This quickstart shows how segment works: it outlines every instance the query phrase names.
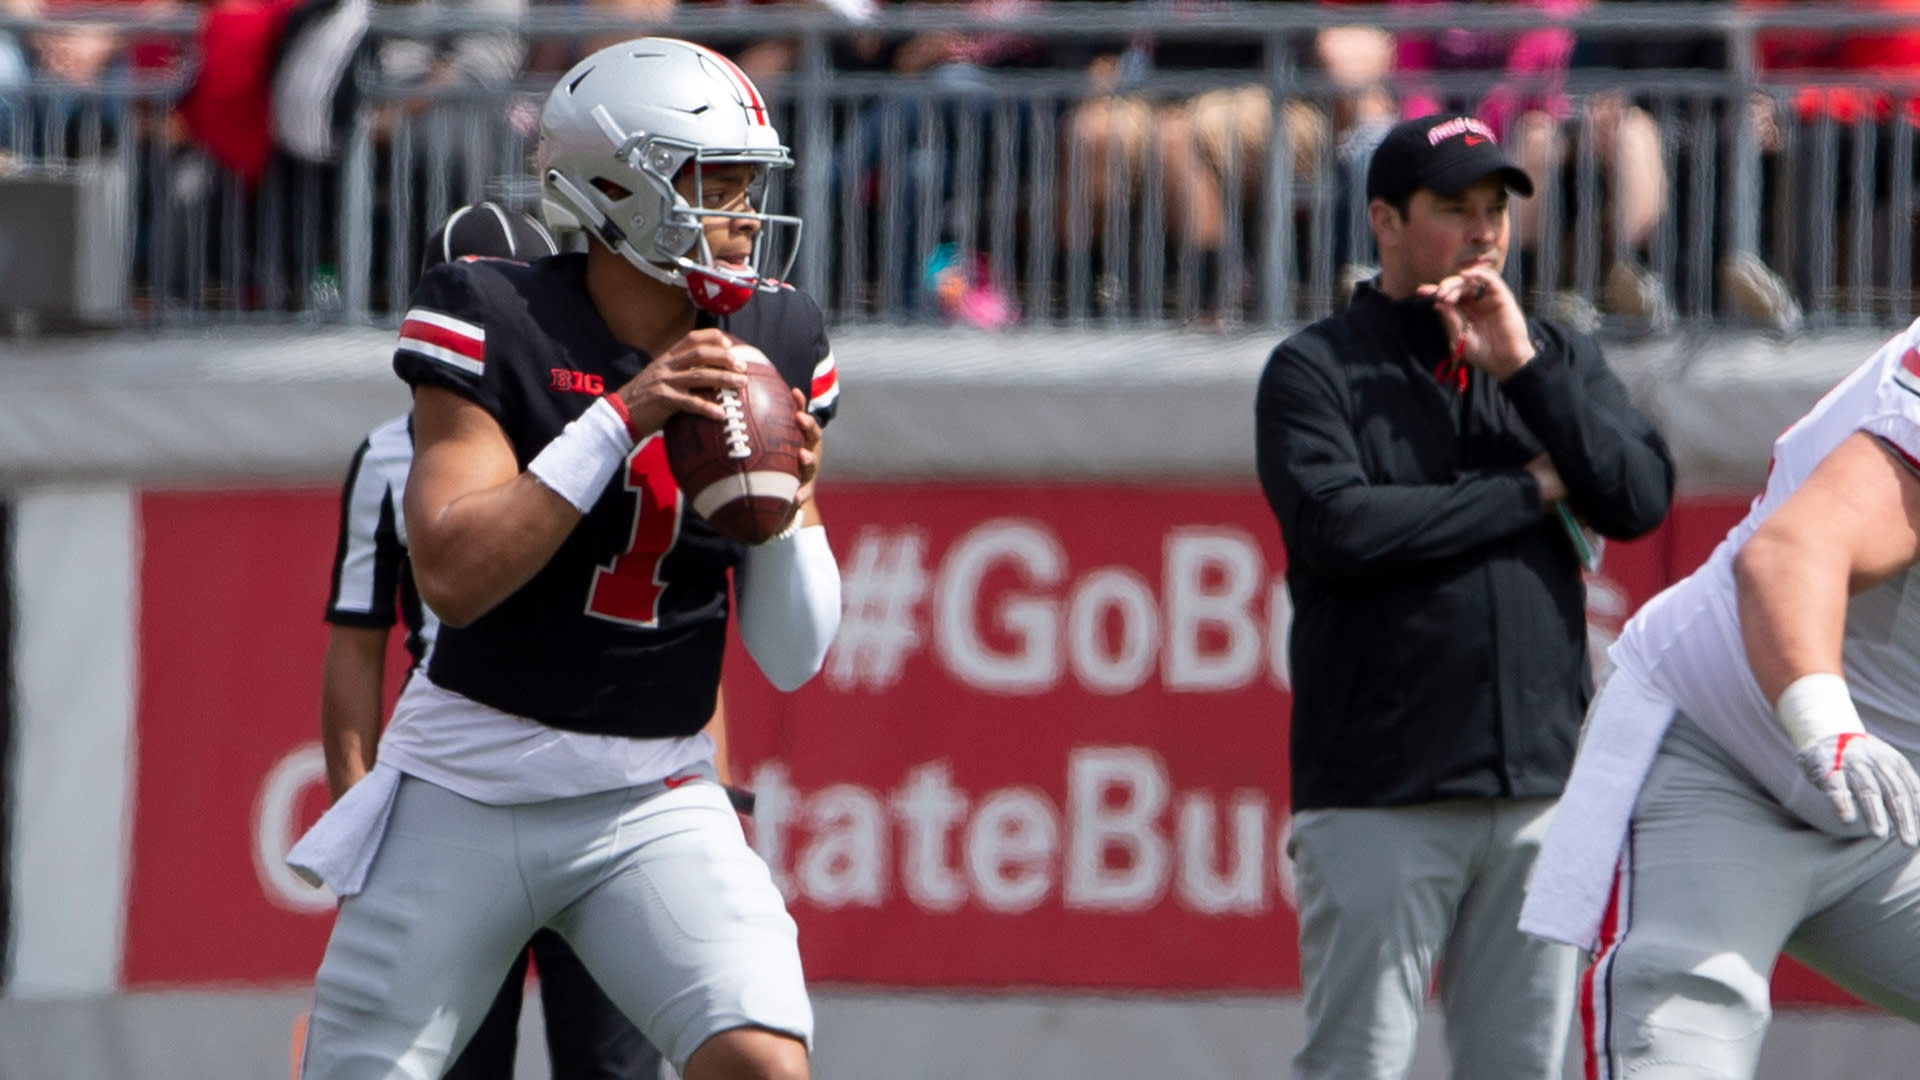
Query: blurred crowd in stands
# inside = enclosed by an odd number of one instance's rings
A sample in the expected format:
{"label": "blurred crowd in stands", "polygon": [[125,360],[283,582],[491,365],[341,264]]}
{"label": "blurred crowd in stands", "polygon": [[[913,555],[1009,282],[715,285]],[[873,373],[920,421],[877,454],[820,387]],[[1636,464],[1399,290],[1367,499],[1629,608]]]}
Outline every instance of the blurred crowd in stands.
{"label": "blurred crowd in stands", "polygon": [[[1871,318],[1913,314],[1888,288],[1909,286],[1920,163],[1920,0],[1854,0],[1845,8],[1912,13],[1905,27],[1761,33],[1750,84],[1741,84],[1721,25],[1685,33],[1567,27],[1559,20],[1594,9],[1590,0],[1484,0],[1470,6],[1518,9],[1501,28],[1388,30],[1348,15],[1381,7],[1338,0],[1241,0],[1247,24],[1212,35],[1179,28],[1190,15],[1224,10],[1208,0],[1110,0],[1103,6],[1151,11],[1164,32],[1119,30],[1096,13],[1068,35],[1019,23],[1048,0],[753,0],[753,5],[827,8],[841,20],[827,44],[827,86],[868,87],[833,97],[825,178],[842,233],[808,240],[831,248],[837,314],[957,318],[987,326],[1070,311],[1205,323],[1252,312],[1261,275],[1288,275],[1286,321],[1333,306],[1370,263],[1359,179],[1375,141],[1394,120],[1448,108],[1470,109],[1493,126],[1542,188],[1541,198],[1515,201],[1514,248],[1528,297],[1575,321],[1655,330],[1692,316],[1795,330],[1804,305]],[[213,306],[296,309],[313,301],[295,278],[338,263],[340,160],[358,117],[376,152],[377,279],[404,277],[387,249],[443,211],[517,178],[524,193],[538,92],[575,59],[606,41],[661,29],[687,10],[748,7],[748,0],[425,0],[373,8],[363,0],[131,0],[0,0],[0,159],[10,168],[104,156],[137,142],[139,222],[202,196],[201,224],[174,231],[247,232],[244,244],[204,239],[172,291],[231,287]],[[740,34],[706,42],[731,54],[785,111],[784,134],[801,151],[792,109],[803,66],[799,37]],[[368,33],[370,14],[406,10],[504,19],[424,37]],[[542,9],[581,8],[631,21],[625,32],[542,33]],[[898,9],[942,9],[969,20],[960,30],[884,30]],[[1262,10],[1334,8],[1318,29],[1261,34]],[[1751,204],[1728,211],[1744,145],[1756,160]],[[139,272],[158,282],[167,254],[141,224]],[[1008,205],[997,176],[1018,186],[1011,237],[996,239],[996,208]],[[299,264],[286,283],[261,284],[262,267]],[[1606,10],[1657,9],[1659,0],[1605,0]],[[1785,9],[1793,0],[1730,0],[1732,8]],[[1417,9],[1436,0],[1388,0],[1388,9]]]}

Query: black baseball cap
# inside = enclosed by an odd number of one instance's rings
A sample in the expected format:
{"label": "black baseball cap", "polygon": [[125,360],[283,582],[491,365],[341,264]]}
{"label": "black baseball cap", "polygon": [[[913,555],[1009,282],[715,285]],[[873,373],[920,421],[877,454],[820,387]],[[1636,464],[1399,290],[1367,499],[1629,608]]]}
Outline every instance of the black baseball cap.
{"label": "black baseball cap", "polygon": [[1380,198],[1396,204],[1421,188],[1445,195],[1456,195],[1489,175],[1499,174],[1508,189],[1529,198],[1535,191],[1531,178],[1500,149],[1495,133],[1487,123],[1466,114],[1446,113],[1404,121],[1394,126],[1376,147],[1367,169],[1366,198]]}
{"label": "black baseball cap", "polygon": [[529,260],[556,254],[558,249],[550,233],[538,222],[526,214],[508,209],[493,202],[483,202],[456,209],[426,243],[422,259],[421,272],[440,264],[471,255]]}

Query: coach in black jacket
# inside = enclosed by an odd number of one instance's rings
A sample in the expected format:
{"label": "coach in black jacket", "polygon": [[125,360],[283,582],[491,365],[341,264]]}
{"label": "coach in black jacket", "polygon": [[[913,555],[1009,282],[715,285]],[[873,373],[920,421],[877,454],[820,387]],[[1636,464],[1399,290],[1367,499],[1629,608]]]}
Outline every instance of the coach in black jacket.
{"label": "coach in black jacket", "polygon": [[1665,446],[1586,335],[1524,315],[1500,274],[1506,254],[1508,190],[1530,197],[1530,179],[1501,152],[1490,128],[1469,116],[1443,115],[1402,123],[1382,142],[1370,165],[1366,189],[1382,274],[1359,287],[1347,311],[1290,337],[1271,354],[1257,394],[1258,474],[1282,530],[1295,613],[1291,637],[1293,840],[1309,1036],[1296,1062],[1296,1080],[1403,1076],[1422,1004],[1437,961],[1454,1075],[1484,1080],[1557,1078],[1572,1015],[1576,955],[1519,934],[1516,924],[1526,877],[1571,765],[1580,722],[1591,695],[1581,563],[1557,503],[1604,537],[1637,538],[1660,524],[1672,499],[1673,468]]}

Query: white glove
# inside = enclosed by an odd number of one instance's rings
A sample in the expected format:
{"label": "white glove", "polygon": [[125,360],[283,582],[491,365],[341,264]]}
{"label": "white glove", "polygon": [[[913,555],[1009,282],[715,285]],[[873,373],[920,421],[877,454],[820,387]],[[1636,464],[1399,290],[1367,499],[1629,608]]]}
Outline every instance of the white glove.
{"label": "white glove", "polygon": [[1865,730],[1842,676],[1820,672],[1803,676],[1788,686],[1775,704],[1775,713],[1796,750],[1796,760],[1804,775],[1831,800],[1842,823],[1853,824],[1863,810],[1871,834],[1879,839],[1888,835],[1890,820],[1906,846],[1920,846],[1920,776],[1901,752]]}
{"label": "white glove", "polygon": [[1822,737],[1797,752],[1797,760],[1805,775],[1830,798],[1842,822],[1852,824],[1863,808],[1869,829],[1875,838],[1888,835],[1890,817],[1904,845],[1920,847],[1920,777],[1903,754],[1879,738],[1867,733],[1848,732]]}

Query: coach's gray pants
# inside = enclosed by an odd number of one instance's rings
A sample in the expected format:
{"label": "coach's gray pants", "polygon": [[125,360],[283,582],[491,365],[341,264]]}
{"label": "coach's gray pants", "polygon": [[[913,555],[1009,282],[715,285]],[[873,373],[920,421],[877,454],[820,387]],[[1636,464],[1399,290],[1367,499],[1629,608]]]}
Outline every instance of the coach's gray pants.
{"label": "coach's gray pants", "polygon": [[1461,800],[1399,808],[1309,810],[1295,816],[1289,850],[1296,876],[1308,1040],[1294,1061],[1295,1080],[1402,1080],[1411,1064],[1420,1014],[1436,971],[1453,1076],[1462,1080],[1557,1080],[1571,1028],[1578,950],[1521,934],[1516,928],[1524,887],[1551,818],[1554,800],[1535,800]]}

